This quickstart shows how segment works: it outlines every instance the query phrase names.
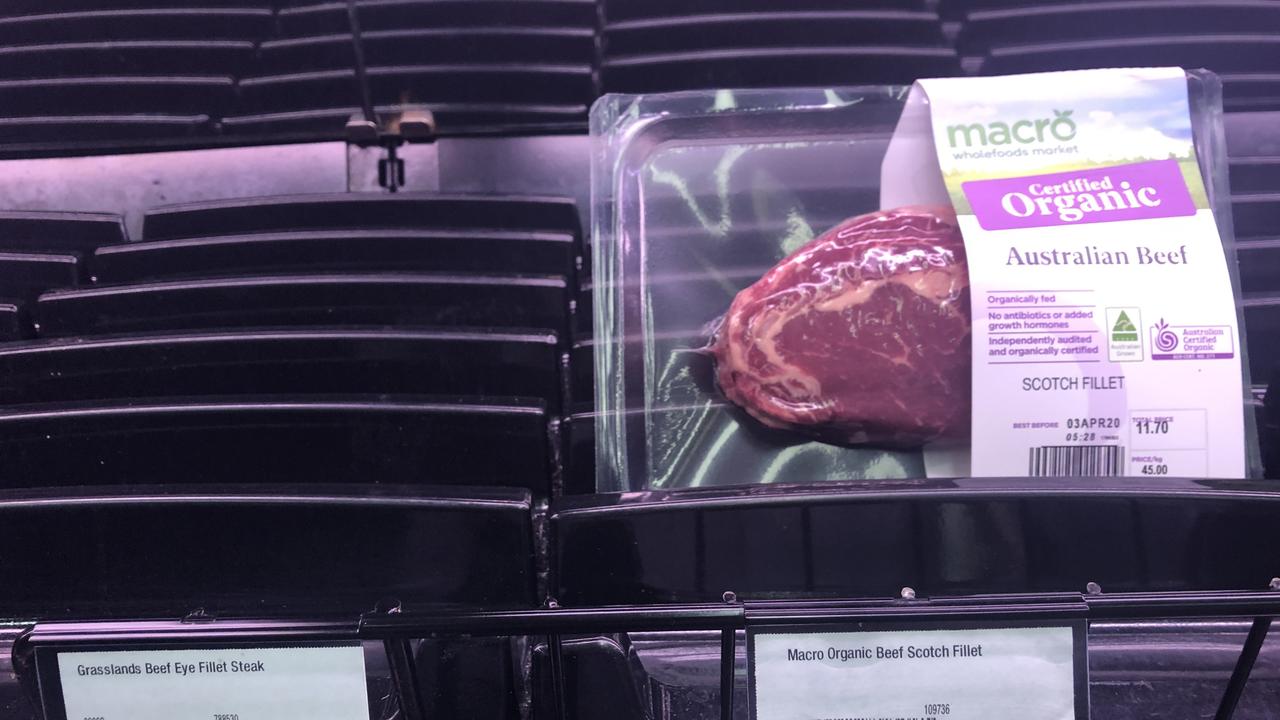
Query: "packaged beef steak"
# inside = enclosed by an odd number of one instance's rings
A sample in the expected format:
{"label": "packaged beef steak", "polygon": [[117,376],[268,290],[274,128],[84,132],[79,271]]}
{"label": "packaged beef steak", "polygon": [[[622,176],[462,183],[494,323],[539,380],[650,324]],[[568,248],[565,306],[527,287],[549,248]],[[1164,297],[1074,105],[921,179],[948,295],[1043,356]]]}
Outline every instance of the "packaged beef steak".
{"label": "packaged beef steak", "polygon": [[728,399],[768,426],[787,429],[839,444],[917,448],[932,440],[964,438],[968,433],[971,365],[968,283],[963,243],[951,208],[906,207],[855,216],[831,228],[768,271],[762,278],[737,294],[711,344],[718,386]]}
{"label": "packaged beef steak", "polygon": [[[1189,256],[1140,216],[1173,213],[1179,206],[1162,188],[1186,177],[1188,213],[1198,213],[1208,238],[1215,218],[1229,213],[1217,80],[1201,72],[1185,73],[1186,97],[1174,98],[1174,69],[1158,88],[1179,122],[1146,128],[1148,96],[1101,92],[1107,82],[1134,81],[1147,88],[1153,75],[1118,70],[1091,78],[1026,78],[971,94],[955,79],[950,115],[937,114],[943,103],[918,103],[919,87],[735,90],[602,97],[592,108],[592,328],[579,327],[572,344],[594,356],[594,397],[573,397],[580,424],[594,424],[596,488],[604,492],[794,483],[915,483],[936,477],[1127,477],[1139,472],[1167,475],[1194,462],[1183,443],[1201,435],[1175,396],[1130,408],[1122,394],[1146,372],[1193,368],[1207,354],[1237,353],[1232,327],[1199,327],[1191,312],[1162,310],[1169,287],[1129,288],[1132,273],[1088,263],[1122,248],[1135,263],[1203,261],[1192,242]],[[978,459],[978,436],[1010,438],[1000,474],[974,466],[993,457],[987,440]],[[1236,271],[1230,227],[1220,230],[1225,265]],[[1168,438],[1140,435],[1172,417]],[[1078,275],[1053,275],[1058,262],[1084,267]],[[1232,398],[1249,425],[1248,400]],[[1143,178],[1159,180],[1156,196]]]}

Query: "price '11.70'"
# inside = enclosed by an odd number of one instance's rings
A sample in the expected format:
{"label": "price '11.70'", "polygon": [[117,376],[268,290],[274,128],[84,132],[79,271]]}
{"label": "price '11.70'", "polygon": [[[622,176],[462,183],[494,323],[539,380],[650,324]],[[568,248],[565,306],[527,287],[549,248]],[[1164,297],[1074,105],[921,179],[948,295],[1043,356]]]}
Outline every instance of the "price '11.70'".
{"label": "price '11.70'", "polygon": [[1136,420],[1135,423],[1138,433],[1142,435],[1165,434],[1169,432],[1169,419],[1145,420]]}

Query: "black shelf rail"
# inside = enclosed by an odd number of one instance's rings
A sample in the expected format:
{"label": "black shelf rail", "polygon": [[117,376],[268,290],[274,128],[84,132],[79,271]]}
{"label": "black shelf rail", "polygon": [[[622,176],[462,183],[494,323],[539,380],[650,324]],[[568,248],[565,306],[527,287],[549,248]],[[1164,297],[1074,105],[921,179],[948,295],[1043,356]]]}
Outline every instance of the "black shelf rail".
{"label": "black shelf rail", "polygon": [[564,635],[701,630],[721,632],[719,716],[724,720],[732,719],[735,657],[738,631],[780,626],[814,626],[891,621],[895,623],[999,621],[1012,623],[1054,620],[1076,620],[1253,618],[1253,624],[1228,682],[1215,718],[1230,720],[1244,690],[1273,618],[1280,614],[1280,579],[1276,578],[1266,590],[1215,592],[1068,593],[927,598],[906,597],[897,599],[740,601],[729,591],[724,603],[541,609],[487,612],[402,612],[395,603],[357,618],[320,620],[216,620],[197,612],[180,621],[42,623],[33,627],[14,647],[14,666],[27,687],[34,688],[35,649],[67,650],[86,645],[137,645],[299,641],[381,641],[386,645],[393,679],[400,692],[405,720],[423,720],[406,643],[411,639],[444,635],[515,636],[546,636],[552,674],[550,706],[559,718],[567,718],[562,649]]}

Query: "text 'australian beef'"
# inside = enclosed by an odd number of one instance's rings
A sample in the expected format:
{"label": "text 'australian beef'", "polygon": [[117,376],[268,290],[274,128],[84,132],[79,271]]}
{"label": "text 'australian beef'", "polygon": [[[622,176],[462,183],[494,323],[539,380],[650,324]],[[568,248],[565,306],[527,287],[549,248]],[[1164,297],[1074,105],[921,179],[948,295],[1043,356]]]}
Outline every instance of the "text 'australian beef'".
{"label": "text 'australian beef'", "polygon": [[717,380],[726,397],[768,426],[799,431],[830,442],[912,447],[942,438],[964,438],[969,430],[971,374],[969,288],[963,241],[950,208],[903,207],[850,218],[805,245],[736,296],[712,343]]}

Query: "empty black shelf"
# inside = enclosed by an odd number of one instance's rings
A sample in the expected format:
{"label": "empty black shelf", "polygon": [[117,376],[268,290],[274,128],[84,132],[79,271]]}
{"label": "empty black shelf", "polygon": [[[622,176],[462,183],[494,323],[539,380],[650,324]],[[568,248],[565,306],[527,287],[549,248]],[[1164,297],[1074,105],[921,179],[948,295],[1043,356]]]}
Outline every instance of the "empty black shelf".
{"label": "empty black shelf", "polygon": [[[356,0],[361,29],[370,31],[412,28],[493,26],[510,27],[594,27],[597,9],[595,0],[540,0],[533,2],[521,0],[436,0],[429,2],[418,0]],[[284,38],[349,32],[346,2],[323,2],[306,6],[281,9],[278,16],[281,34]]]}
{"label": "empty black shelf", "polygon": [[[483,26],[473,27],[426,28],[365,31],[361,36],[366,62],[371,66],[511,62],[527,61],[533,63],[590,64],[595,52],[595,38],[592,28],[522,27]],[[273,75],[320,69],[351,68],[354,64],[353,42],[349,33],[271,40],[261,46],[264,73]]]}
{"label": "empty black shelf", "polygon": [[78,43],[0,47],[0,78],[46,78],[83,75],[87,70],[106,75],[227,75],[242,73],[254,58],[254,44],[247,41],[121,41],[94,43]]}
{"label": "empty black shelf", "polygon": [[0,299],[0,341],[6,341],[18,339],[29,335],[28,322],[23,305],[20,301],[8,299]]}
{"label": "empty black shelf", "polygon": [[[737,12],[765,12],[779,10],[780,4],[775,0],[600,0],[605,19],[610,23],[632,19],[674,17],[686,15]],[[859,10],[874,9],[920,11],[926,8],[925,0],[859,0],[856,4],[845,0],[798,0],[786,4],[787,10],[802,11],[847,11],[855,7]]]}
{"label": "empty black shelf", "polygon": [[[543,103],[520,103],[503,101],[494,103],[432,102],[430,107],[441,134],[449,134],[455,131],[511,131],[532,127],[561,131],[565,130],[580,131],[585,127],[587,105],[579,102],[565,104]],[[352,116],[362,114],[355,97],[350,97],[351,104],[333,107],[225,116],[221,124],[226,133],[245,136],[265,134],[276,136],[321,137],[335,139],[344,137],[343,127]],[[398,104],[377,104],[374,111],[384,116],[402,113],[406,107]]]}
{"label": "empty black shelf", "polygon": [[1259,382],[1264,382],[1270,377],[1273,370],[1280,367],[1280,294],[1275,293],[1247,294],[1243,301],[1244,306],[1245,332],[1247,336],[1249,355],[1248,359],[1252,378]]}
{"label": "empty black shelf", "polygon": [[571,200],[559,198],[467,195],[415,194],[338,194],[283,196],[177,205],[149,210],[144,217],[143,234],[146,240],[215,236],[259,232],[311,230],[438,227],[452,229],[496,228],[507,230],[569,232],[578,237],[579,222],[576,207]]}
{"label": "empty black shelf", "polygon": [[43,143],[61,146],[71,140],[92,143],[124,141],[153,141],[157,139],[170,139],[196,136],[208,130],[211,118],[205,114],[183,115],[108,114],[104,115],[52,115],[6,118],[0,118],[0,141],[8,143]]}
{"label": "empty black shelf", "polygon": [[1224,109],[1230,112],[1264,111],[1280,109],[1280,73],[1247,73],[1226,72],[1218,74],[1224,85]]}
{"label": "empty black shelf", "polygon": [[0,296],[29,298],[49,288],[79,285],[82,276],[79,256],[72,254],[32,253],[0,251]]}
{"label": "empty black shelf", "polygon": [[532,104],[581,104],[584,109],[594,100],[593,70],[590,63],[506,62],[480,62],[378,66],[369,68],[369,85],[375,103],[480,103],[525,105]]}
{"label": "empty black shelf", "polygon": [[942,47],[945,43],[939,18],[935,13],[888,10],[858,10],[824,11],[775,10],[702,15],[685,14],[612,23],[605,27],[604,46],[606,57],[611,60],[633,55],[734,48],[794,47],[801,38],[806,45],[829,46],[868,44],[874,45],[929,46]]}
{"label": "empty black shelf", "polygon": [[982,63],[979,73],[989,75],[1064,70],[1092,67],[1169,65],[1193,68],[1204,67],[1219,73],[1246,72],[1272,69],[1280,47],[1280,34],[1201,34],[1189,33],[1122,38],[1110,38],[1004,46],[992,49]]}
{"label": "empty black shelf", "polygon": [[[966,15],[981,12],[1004,10],[1016,10],[1037,5],[1032,0],[938,0],[938,9],[944,18],[962,20]],[[1090,5],[1097,4],[1099,0],[1058,0],[1052,4],[1059,5],[1076,3]]]}
{"label": "empty black shelf", "polygon": [[[361,613],[388,598],[398,598],[405,607],[464,607],[511,608],[532,606],[535,602],[530,501],[528,491],[406,487],[237,487],[198,489],[178,486],[68,489],[0,493],[0,544],[28,549],[0,558],[0,574],[24,580],[0,586],[0,601],[10,612],[27,618],[181,616],[200,606],[211,614],[254,615],[265,613]],[[321,558],[323,562],[298,562],[303,558]]]}
{"label": "empty black shelf", "polygon": [[1236,249],[1239,266],[1242,290],[1247,293],[1267,292],[1280,294],[1280,237],[1254,239],[1241,239],[1236,241]]}
{"label": "empty black shelf", "polygon": [[1242,194],[1273,193],[1280,194],[1280,157],[1234,157],[1229,159],[1230,187],[1233,193]]}
{"label": "empty black shelf", "polygon": [[1231,198],[1234,233],[1238,238],[1257,237],[1266,237],[1275,235],[1280,227],[1280,193],[1266,194],[1255,194],[1235,195]]}
{"label": "empty black shelf", "polygon": [[[166,5],[177,8],[271,8],[275,0],[171,0]],[[34,14],[49,10],[50,4],[42,0],[7,0],[0,12],[0,16],[18,16]],[[106,3],[102,0],[58,0],[57,7],[60,11],[68,13],[102,9]],[[110,7],[119,9],[134,8],[144,9],[157,7],[155,0],[111,0]],[[296,2],[299,0],[278,0],[285,3]],[[309,2],[314,0],[302,0],[302,2]]]}
{"label": "empty black shelf", "polygon": [[555,27],[594,27],[598,11],[596,0],[538,0],[531,2],[524,0],[437,0],[430,2],[419,0],[356,0],[362,27],[372,30],[391,29],[413,26],[422,27],[496,25],[515,27],[532,26]]}
{"label": "empty black shelf", "polygon": [[119,402],[10,408],[0,411],[0,463],[5,469],[0,488],[163,483],[350,483],[518,486],[546,492],[548,474],[546,414],[538,405],[488,405],[386,396],[333,397],[267,397],[172,398],[161,402]]}
{"label": "empty black shelf", "polygon": [[312,70],[280,75],[249,77],[240,81],[239,87],[242,96],[234,112],[238,115],[258,115],[268,113],[296,112],[359,105],[362,94],[353,68],[339,68],[328,70]]}
{"label": "empty black shelf", "polygon": [[295,7],[282,7],[277,14],[277,19],[280,35],[287,38],[350,33],[350,24],[348,16],[348,7],[346,2],[294,2]]}
{"label": "empty black shelf", "polygon": [[11,250],[18,249],[36,251],[86,251],[98,246],[124,242],[125,230],[122,217],[114,214],[100,213],[33,211],[0,211],[0,247]]}
{"label": "empty black shelf", "polygon": [[344,125],[352,116],[361,114],[361,108],[354,104],[348,107],[316,109],[270,113],[235,115],[224,117],[221,124],[224,131],[234,135],[269,135],[275,137],[285,137],[300,136],[339,139],[345,137]]}
{"label": "empty black shelf", "polygon": [[876,83],[885,84],[908,84],[919,78],[953,75],[960,72],[959,60],[954,51],[948,48],[873,46],[832,46],[828,47],[746,48],[655,54],[606,59],[603,66],[603,81],[606,92],[638,93],[710,88],[815,86]]}
{"label": "empty black shelf", "polygon": [[1280,138],[1277,134],[1277,116],[1274,112],[1250,111],[1226,113],[1223,118],[1223,123],[1227,141],[1228,160],[1261,157],[1280,156]]}
{"label": "empty black shelf", "polygon": [[91,115],[167,114],[171,115],[220,114],[230,106],[234,95],[234,81],[228,76],[85,76],[0,81],[0,115],[7,117],[25,117],[72,114]]}
{"label": "empty black shelf", "polygon": [[349,32],[270,40],[262,43],[260,50],[262,59],[261,74],[269,76],[284,75],[318,69],[340,69],[353,67],[355,61],[354,40]]}
{"label": "empty black shelf", "polygon": [[330,274],[188,279],[51,291],[42,295],[34,309],[37,333],[44,336],[152,330],[309,325],[446,326],[541,328],[562,333],[567,329],[568,304],[564,278],[391,273]]}
{"label": "empty black shelf", "polygon": [[559,401],[558,355],[555,335],[460,331],[323,329],[302,330],[282,330],[58,339],[0,346],[0,403],[68,402],[91,399],[234,394],[373,393],[540,399],[554,410]]}
{"label": "empty black shelf", "polygon": [[590,65],[596,52],[594,26],[506,26],[499,24],[441,28],[437,26],[412,29],[373,30],[361,34],[368,64],[375,66],[387,66],[450,62],[527,62],[572,65]]}
{"label": "empty black shelf", "polygon": [[740,598],[895,597],[905,583],[927,596],[1039,592],[1076,592],[1090,581],[1117,592],[1153,590],[1220,590],[1261,585],[1274,574],[1268,556],[1231,551],[1231,547],[1271,547],[1280,541],[1280,496],[1267,481],[1143,479],[1095,480],[989,479],[919,480],[757,486],[735,490],[689,489],[561,498],[552,512],[558,580],[552,594],[565,606],[668,602],[716,602],[728,588]]}
{"label": "empty black shelf", "polygon": [[1264,0],[1231,0],[1206,3],[1201,0],[1123,0],[1116,2],[1080,2],[1020,5],[971,13],[964,22],[959,40],[960,51],[965,54],[982,53],[995,47],[1034,44],[1060,40],[1093,40],[1107,37],[1138,38],[1149,35],[1280,32],[1280,5]]}
{"label": "empty black shelf", "polygon": [[[0,43],[16,45],[39,43],[89,42],[115,40],[159,39],[174,40],[255,39],[267,36],[272,32],[273,14],[269,7],[156,7],[162,3],[153,3],[153,7],[100,9],[22,15],[0,18]],[[244,2],[240,5],[254,5],[259,3]]]}
{"label": "empty black shelf", "polygon": [[90,273],[97,282],[112,283],[206,275],[230,275],[293,271],[384,271],[395,270],[515,273],[570,276],[574,261],[574,237],[571,233],[489,229],[404,229],[282,232],[141,242],[98,248],[90,262]]}
{"label": "empty black shelf", "polygon": [[[486,62],[379,66],[367,68],[367,78],[373,101],[378,104],[412,103],[435,105],[482,104],[489,106],[493,115],[502,115],[504,106],[527,107],[533,105],[578,107],[585,118],[586,108],[594,98],[592,69],[589,64],[571,65],[534,62]],[[282,112],[307,108],[322,109],[345,106],[359,102],[360,94],[354,71],[348,68],[249,78],[242,81],[243,101],[240,107],[243,114]]]}

